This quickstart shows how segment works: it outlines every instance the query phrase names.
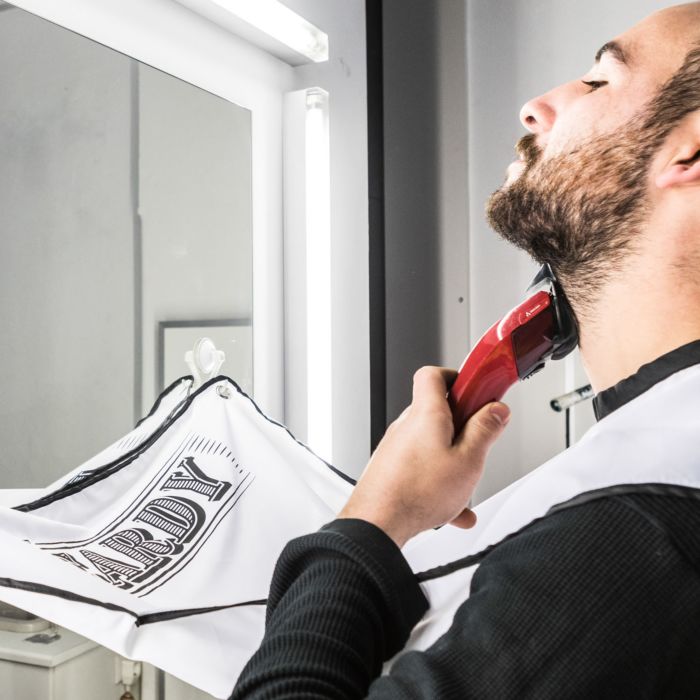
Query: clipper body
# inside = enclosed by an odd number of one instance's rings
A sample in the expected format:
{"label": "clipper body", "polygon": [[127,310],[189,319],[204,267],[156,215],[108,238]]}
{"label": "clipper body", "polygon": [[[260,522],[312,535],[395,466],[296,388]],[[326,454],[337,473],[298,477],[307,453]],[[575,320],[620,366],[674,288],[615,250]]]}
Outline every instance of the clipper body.
{"label": "clipper body", "polygon": [[519,380],[528,378],[543,368],[549,358],[560,359],[573,350],[578,342],[575,317],[549,266],[545,264],[530,287],[531,295],[490,328],[477,343],[462,364],[457,377],[448,394],[448,399],[453,415],[456,435],[468,419],[485,404],[501,399],[509,387]]}

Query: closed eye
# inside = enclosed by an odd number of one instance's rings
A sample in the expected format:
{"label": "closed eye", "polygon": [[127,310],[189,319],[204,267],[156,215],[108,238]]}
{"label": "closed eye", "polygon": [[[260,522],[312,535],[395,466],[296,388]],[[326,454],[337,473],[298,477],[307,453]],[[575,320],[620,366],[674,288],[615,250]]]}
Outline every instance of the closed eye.
{"label": "closed eye", "polygon": [[581,80],[582,83],[590,88],[590,93],[608,84],[608,81],[591,81]]}

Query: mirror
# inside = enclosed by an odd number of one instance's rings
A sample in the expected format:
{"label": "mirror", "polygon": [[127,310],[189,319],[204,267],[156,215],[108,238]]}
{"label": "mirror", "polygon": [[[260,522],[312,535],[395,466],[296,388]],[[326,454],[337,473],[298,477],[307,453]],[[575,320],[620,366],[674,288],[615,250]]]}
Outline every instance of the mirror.
{"label": "mirror", "polygon": [[150,409],[160,390],[179,376],[190,374],[183,355],[202,334],[211,337],[227,358],[220,370],[252,393],[252,271],[251,112],[24,11],[2,4],[0,10],[0,254],[3,270],[0,280],[0,384],[3,396],[1,426],[0,488],[44,487],[124,434]]}

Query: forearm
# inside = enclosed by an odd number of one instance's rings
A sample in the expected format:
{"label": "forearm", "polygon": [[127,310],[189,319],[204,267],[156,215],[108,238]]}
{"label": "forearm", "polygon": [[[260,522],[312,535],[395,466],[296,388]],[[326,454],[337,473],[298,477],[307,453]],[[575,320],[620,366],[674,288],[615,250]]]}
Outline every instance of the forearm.
{"label": "forearm", "polygon": [[383,662],[403,647],[412,628],[427,609],[427,602],[400,551],[383,532],[368,523],[356,520],[337,520],[317,533],[291,541],[280,557],[271,585],[266,632],[261,646],[242,673],[232,698],[355,698],[364,697],[372,680],[380,674]]}

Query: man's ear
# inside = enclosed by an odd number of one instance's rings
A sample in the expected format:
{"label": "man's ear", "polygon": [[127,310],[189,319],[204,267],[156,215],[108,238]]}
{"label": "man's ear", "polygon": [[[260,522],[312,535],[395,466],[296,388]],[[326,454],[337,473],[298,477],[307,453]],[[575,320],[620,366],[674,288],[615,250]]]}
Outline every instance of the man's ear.
{"label": "man's ear", "polygon": [[680,162],[670,163],[657,177],[656,184],[659,189],[666,189],[676,186],[700,184],[700,150],[695,159],[690,162]]}
{"label": "man's ear", "polygon": [[678,126],[678,130],[671,142],[675,143],[665,166],[656,178],[656,184],[659,189],[666,189],[678,186],[691,185],[700,185],[700,111],[690,115]]}

